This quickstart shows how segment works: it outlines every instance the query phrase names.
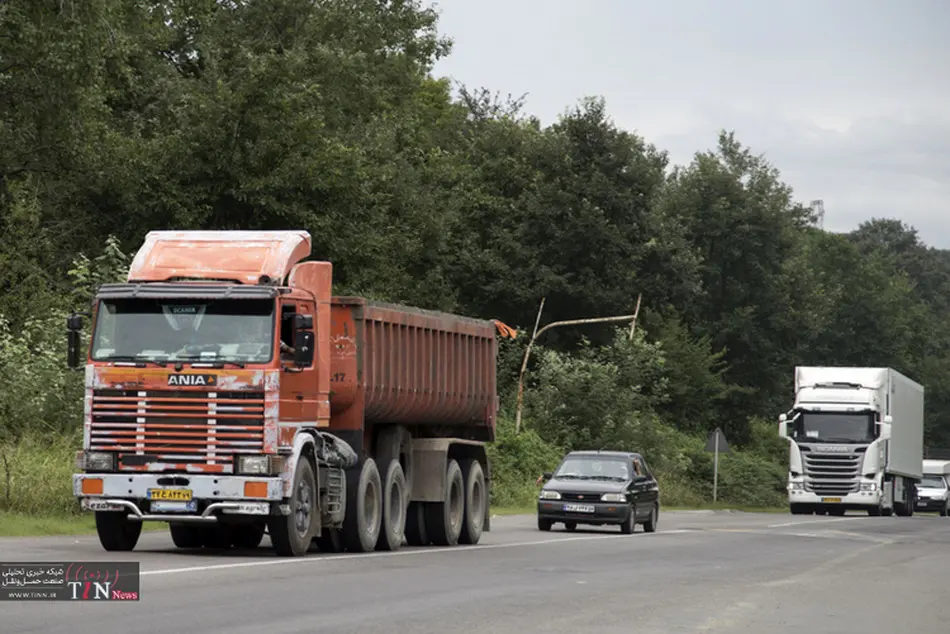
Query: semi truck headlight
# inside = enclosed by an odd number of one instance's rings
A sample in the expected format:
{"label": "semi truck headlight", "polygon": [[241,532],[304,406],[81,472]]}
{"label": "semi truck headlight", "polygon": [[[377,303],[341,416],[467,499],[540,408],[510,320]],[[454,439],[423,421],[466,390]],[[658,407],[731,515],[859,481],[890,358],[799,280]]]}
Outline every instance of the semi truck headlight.
{"label": "semi truck headlight", "polygon": [[116,454],[110,452],[88,451],[78,451],[76,454],[76,469],[82,471],[88,471],[107,472],[116,470]]}
{"label": "semi truck headlight", "polygon": [[866,492],[872,492],[877,490],[877,484],[873,482],[867,483],[861,483],[860,490]]}
{"label": "semi truck headlight", "polygon": [[800,491],[804,490],[804,486],[802,482],[788,482],[788,490],[793,491]]}
{"label": "semi truck headlight", "polygon": [[606,502],[618,503],[622,503],[626,501],[626,495],[619,493],[606,493],[601,496],[601,501]]}
{"label": "semi truck headlight", "polygon": [[282,470],[284,457],[276,455],[242,455],[237,457],[235,473],[246,475],[269,475],[278,473]]}
{"label": "semi truck headlight", "polygon": [[559,492],[550,490],[542,490],[540,494],[540,499],[553,500],[557,500],[561,499],[561,495]]}

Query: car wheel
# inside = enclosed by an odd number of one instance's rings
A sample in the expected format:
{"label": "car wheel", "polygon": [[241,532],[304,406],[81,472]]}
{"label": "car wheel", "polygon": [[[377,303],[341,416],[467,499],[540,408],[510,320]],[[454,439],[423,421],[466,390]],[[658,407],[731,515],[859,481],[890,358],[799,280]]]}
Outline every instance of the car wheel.
{"label": "car wheel", "polygon": [[553,525],[553,521],[546,519],[538,517],[538,529],[545,532],[550,531]]}
{"label": "car wheel", "polygon": [[624,534],[631,534],[635,532],[636,522],[636,513],[632,507],[629,514],[627,518],[621,525],[621,532]]}
{"label": "car wheel", "polygon": [[652,533],[656,531],[658,520],[658,515],[659,509],[656,503],[651,510],[649,520],[644,524],[644,528],[645,532]]}

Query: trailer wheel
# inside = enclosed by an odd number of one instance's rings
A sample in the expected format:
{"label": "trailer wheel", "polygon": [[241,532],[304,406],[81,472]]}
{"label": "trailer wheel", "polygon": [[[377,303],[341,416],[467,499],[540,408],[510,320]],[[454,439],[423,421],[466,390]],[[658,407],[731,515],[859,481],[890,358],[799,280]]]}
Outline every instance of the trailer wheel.
{"label": "trailer wheel", "polygon": [[142,531],[142,522],[128,520],[127,511],[96,511],[95,518],[97,533],[102,547],[107,551],[130,551],[134,549]]}
{"label": "trailer wheel", "polygon": [[339,553],[343,552],[344,548],[343,534],[341,529],[335,528],[323,527],[321,535],[314,540],[317,546],[321,552],[330,553]]}
{"label": "trailer wheel", "polygon": [[179,548],[198,548],[202,546],[204,542],[204,534],[207,529],[206,527],[182,523],[170,523],[169,527],[172,540],[175,546]]}
{"label": "trailer wheel", "polygon": [[376,550],[395,551],[402,547],[406,526],[406,501],[408,497],[405,479],[401,464],[398,460],[391,460],[388,465],[382,488],[382,524],[376,546]]}
{"label": "trailer wheel", "polygon": [[289,501],[290,511],[289,515],[276,515],[269,517],[268,528],[273,546],[278,555],[299,557],[307,553],[311,542],[319,506],[317,500],[317,487],[313,467],[309,458],[301,454],[296,466],[291,497]]}
{"label": "trailer wheel", "polygon": [[466,465],[466,471],[464,479],[465,492],[464,505],[464,517],[458,543],[474,545],[478,543],[482,534],[484,521],[486,498],[486,490],[484,472],[478,460],[469,460]]}
{"label": "trailer wheel", "polygon": [[355,481],[355,486],[346,488],[347,499],[343,530],[344,543],[350,552],[371,552],[375,547],[378,540],[382,522],[381,479],[376,463],[372,458],[366,458],[359,471],[358,477],[353,478],[347,477],[347,483]]}
{"label": "trailer wheel", "polygon": [[464,515],[464,483],[461,469],[456,459],[449,459],[445,474],[445,502],[427,503],[427,509],[426,526],[434,544],[441,546],[450,546],[457,545],[461,533]]}
{"label": "trailer wheel", "polygon": [[409,545],[414,546],[428,546],[431,542],[426,526],[426,503],[422,502],[410,502],[407,512],[406,531],[406,539]]}
{"label": "trailer wheel", "polygon": [[404,427],[396,425],[385,425],[379,432],[377,437],[375,457],[378,469],[382,472],[387,471],[389,461],[398,461],[402,467],[405,483],[405,499],[404,506],[408,505],[412,490],[413,480],[413,462],[412,437],[409,431]]}

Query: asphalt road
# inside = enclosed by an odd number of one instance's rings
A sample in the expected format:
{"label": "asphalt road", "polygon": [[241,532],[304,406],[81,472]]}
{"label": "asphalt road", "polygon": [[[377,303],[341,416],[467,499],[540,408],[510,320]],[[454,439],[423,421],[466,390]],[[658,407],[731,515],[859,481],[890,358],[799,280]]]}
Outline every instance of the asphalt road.
{"label": "asphalt road", "polygon": [[140,560],[143,571],[141,600],[134,603],[0,602],[0,632],[41,634],[215,632],[232,634],[333,633],[439,634],[466,632],[513,634],[517,632],[663,634],[704,632],[758,634],[894,633],[944,634],[950,630],[950,518],[919,514],[911,518],[851,516],[839,518],[763,514],[666,512],[656,533],[624,536],[614,529],[538,532],[533,517],[499,517],[476,547],[404,549],[395,553],[320,555],[288,560],[275,558],[267,549],[222,554],[176,552],[167,533],[144,533],[136,552],[120,555],[103,552],[94,537],[0,539],[0,561]]}

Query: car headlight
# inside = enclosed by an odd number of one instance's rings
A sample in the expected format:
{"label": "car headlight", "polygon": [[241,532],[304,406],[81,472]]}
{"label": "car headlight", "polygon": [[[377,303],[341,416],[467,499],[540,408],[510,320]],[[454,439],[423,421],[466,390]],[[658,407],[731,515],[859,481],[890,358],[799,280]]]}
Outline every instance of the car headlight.
{"label": "car headlight", "polygon": [[874,482],[866,482],[860,484],[860,491],[868,492],[872,492],[877,490],[877,484]]}
{"label": "car headlight", "polygon": [[540,494],[540,499],[557,500],[561,499],[561,495],[559,492],[551,490],[542,490]]}
{"label": "car headlight", "polygon": [[110,452],[88,451],[78,451],[76,454],[76,468],[81,471],[90,471],[107,472],[116,470],[116,454]]}
{"label": "car headlight", "polygon": [[240,474],[249,475],[269,475],[279,473],[282,468],[283,456],[273,455],[242,455],[237,457],[236,472]]}
{"label": "car headlight", "polygon": [[626,501],[626,495],[619,493],[606,493],[601,496],[601,501],[605,502],[622,503]]}

